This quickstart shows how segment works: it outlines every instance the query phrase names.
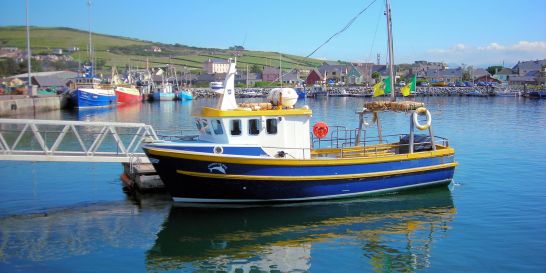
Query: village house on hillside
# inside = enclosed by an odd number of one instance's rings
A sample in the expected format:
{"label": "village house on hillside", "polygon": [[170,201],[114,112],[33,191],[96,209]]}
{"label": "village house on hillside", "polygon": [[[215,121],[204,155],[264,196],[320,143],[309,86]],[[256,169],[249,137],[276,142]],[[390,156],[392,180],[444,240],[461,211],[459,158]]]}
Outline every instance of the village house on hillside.
{"label": "village house on hillside", "polygon": [[361,75],[361,82],[371,84],[373,80],[371,76],[372,74],[372,67],[375,65],[372,63],[353,63],[354,67],[358,70]]}
{"label": "village house on hillside", "polygon": [[[48,71],[46,72],[32,72],[31,77],[32,85],[35,85],[39,88],[62,88],[67,87],[70,82],[79,75],[75,72],[69,71]],[[8,79],[18,79],[24,82],[28,81],[28,73],[24,73],[8,77]]]}
{"label": "village house on hillside", "polygon": [[417,77],[426,79],[426,80],[430,82],[443,81],[450,83],[448,82],[453,82],[462,81],[463,73],[463,72],[462,68],[451,68],[453,69],[433,70],[428,70],[417,73]]}
{"label": "village house on hillside", "polygon": [[235,79],[235,83],[238,84],[247,84],[247,82],[249,86],[254,86],[256,83],[257,82],[261,81],[261,74],[259,73],[248,73],[248,83],[247,80],[247,73],[239,73],[241,74],[236,74]]}
{"label": "village house on hillside", "polygon": [[280,73],[278,68],[269,67],[265,67],[263,70],[262,75],[262,80],[268,82],[278,81],[279,79]]}
{"label": "village house on hillside", "polygon": [[316,84],[322,84],[324,80],[324,78],[320,72],[316,69],[311,69],[305,81],[305,84],[308,86],[312,86]]}
{"label": "village house on hillside", "polygon": [[349,70],[348,65],[342,64],[333,64],[329,62],[324,62],[318,69],[318,70],[323,76],[326,81],[342,82],[346,82],[346,77]]}
{"label": "village house on hillside", "polygon": [[519,76],[526,76],[529,72],[534,71],[542,71],[546,65],[546,59],[542,59],[544,60],[527,61],[519,62],[512,68],[513,72]]}
{"label": "village house on hillside", "polygon": [[415,61],[411,66],[410,74],[417,74],[421,72],[429,71],[444,70],[448,68],[447,64],[442,62],[437,62],[419,61]]}
{"label": "village house on hillside", "polygon": [[224,59],[210,58],[203,63],[203,67],[204,71],[208,74],[225,73],[229,72],[228,71],[229,66],[229,62]]}
{"label": "village house on hillside", "polygon": [[299,84],[303,81],[300,78],[300,73],[298,69],[293,69],[287,73],[283,73],[282,78],[282,82],[288,84]]}

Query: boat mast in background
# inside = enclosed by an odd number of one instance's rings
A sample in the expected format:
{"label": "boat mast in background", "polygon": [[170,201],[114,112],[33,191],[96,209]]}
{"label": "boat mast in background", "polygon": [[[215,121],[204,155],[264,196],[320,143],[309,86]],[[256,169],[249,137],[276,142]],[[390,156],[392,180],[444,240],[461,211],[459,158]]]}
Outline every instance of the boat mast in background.
{"label": "boat mast in background", "polygon": [[37,94],[33,94],[32,88],[31,73],[31,54],[30,47],[29,22],[28,18],[29,0],[26,0],[26,30],[27,48],[27,52],[28,80],[27,89],[28,94],[32,96]]}
{"label": "boat mast in background", "polygon": [[394,74],[394,63],[393,48],[392,27],[392,22],[391,15],[390,4],[389,0],[386,0],[386,12],[385,12],[387,20],[388,43],[388,47],[389,67],[389,72],[391,80],[390,82],[391,96],[391,101],[396,101],[396,97],[395,93],[394,84],[395,79]]}
{"label": "boat mast in background", "polygon": [[93,78],[94,76],[94,69],[93,65],[94,65],[92,53],[93,52],[92,47],[92,43],[91,24],[91,0],[88,0],[88,22],[89,34],[89,38],[88,53],[89,61],[91,64],[90,77]]}

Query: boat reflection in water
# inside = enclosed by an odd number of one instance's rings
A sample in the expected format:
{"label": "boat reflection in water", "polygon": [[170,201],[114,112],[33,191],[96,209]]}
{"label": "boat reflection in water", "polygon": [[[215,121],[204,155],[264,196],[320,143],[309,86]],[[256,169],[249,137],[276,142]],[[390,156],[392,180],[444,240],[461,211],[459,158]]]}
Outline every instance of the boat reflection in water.
{"label": "boat reflection in water", "polygon": [[[209,270],[230,272],[271,271],[309,271],[313,263],[314,255],[318,255],[314,269],[325,263],[324,257],[337,257],[329,262],[338,262],[340,270],[350,263],[362,264],[362,261],[354,261],[354,257],[361,259],[375,271],[387,270],[404,272],[429,267],[432,243],[445,236],[455,213],[450,191],[444,187],[405,194],[390,195],[371,198],[296,204],[253,206],[213,207],[208,205],[174,204],[167,219],[158,235],[155,245],[147,253],[147,269],[154,272],[168,270],[186,269],[192,271]],[[364,252],[355,255],[355,250]]]}

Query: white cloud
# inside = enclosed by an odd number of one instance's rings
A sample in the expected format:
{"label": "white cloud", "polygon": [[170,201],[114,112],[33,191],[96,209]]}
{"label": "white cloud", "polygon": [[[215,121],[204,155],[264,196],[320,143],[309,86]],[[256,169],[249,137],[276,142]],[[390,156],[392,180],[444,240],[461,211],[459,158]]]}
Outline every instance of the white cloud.
{"label": "white cloud", "polygon": [[480,47],[476,48],[479,50],[502,50],[506,48],[506,47],[497,43],[494,42],[484,47]]}
{"label": "white cloud", "polygon": [[453,47],[454,49],[455,50],[460,50],[458,51],[463,50],[466,48],[464,44],[458,43],[460,44],[458,44]]}
{"label": "white cloud", "polygon": [[481,46],[469,46],[460,43],[448,48],[438,48],[427,50],[428,55],[428,59],[433,59],[442,60],[451,63],[463,63],[476,65],[487,64],[500,64],[501,62],[512,63],[516,63],[521,60],[546,59],[546,41],[520,41],[514,44],[505,45],[494,42]]}
{"label": "white cloud", "polygon": [[536,41],[532,42],[526,41],[521,41],[511,47],[515,50],[530,51],[542,51],[542,52],[546,51],[546,42],[542,41]]}

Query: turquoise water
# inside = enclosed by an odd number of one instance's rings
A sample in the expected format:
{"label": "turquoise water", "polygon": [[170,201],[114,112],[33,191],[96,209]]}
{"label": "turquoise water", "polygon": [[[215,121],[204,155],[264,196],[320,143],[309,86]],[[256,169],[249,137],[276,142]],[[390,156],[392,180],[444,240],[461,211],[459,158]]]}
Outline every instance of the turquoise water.
{"label": "turquoise water", "polygon": [[[517,98],[431,97],[423,99],[432,113],[434,134],[450,138],[448,143],[456,149],[457,168],[454,181],[450,187],[368,198],[289,205],[242,207],[187,207],[171,203],[169,197],[161,194],[132,196],[124,193],[119,178],[122,168],[117,164],[0,162],[0,272],[375,272],[546,272],[546,177],[543,172],[546,166],[546,101]],[[197,100],[192,102],[165,102],[98,110],[53,112],[35,116],[41,119],[144,122],[161,129],[194,129],[190,113],[203,105],[213,105],[213,100]],[[314,111],[312,122],[323,121],[331,125],[356,126],[357,116],[353,113],[362,107],[364,98],[330,98],[304,101]],[[409,116],[386,114],[381,119],[386,134],[407,131]]]}

